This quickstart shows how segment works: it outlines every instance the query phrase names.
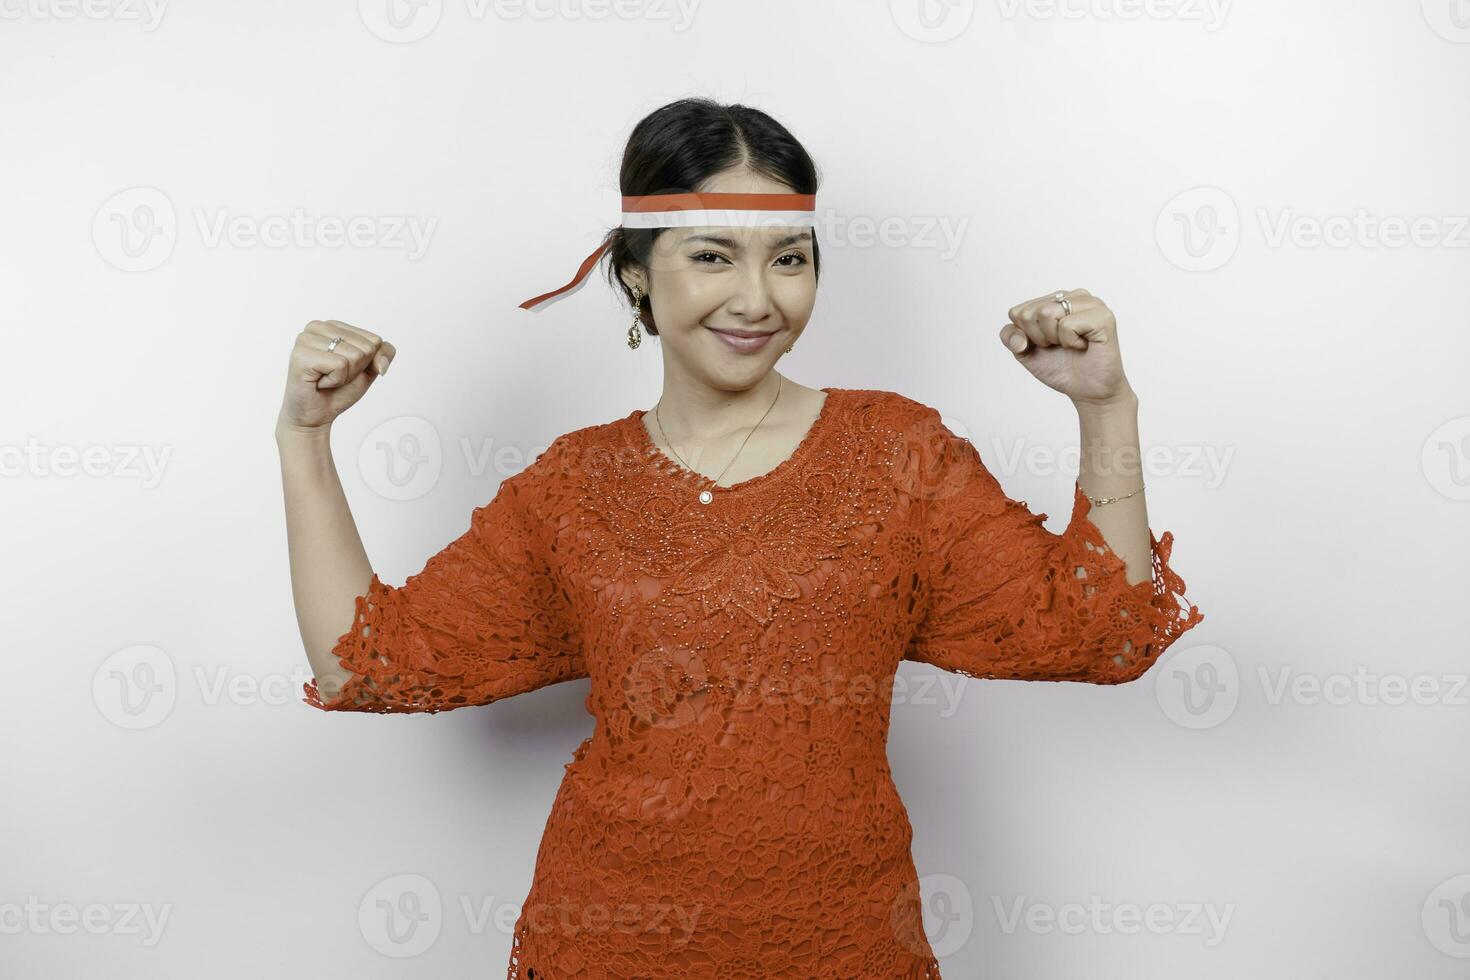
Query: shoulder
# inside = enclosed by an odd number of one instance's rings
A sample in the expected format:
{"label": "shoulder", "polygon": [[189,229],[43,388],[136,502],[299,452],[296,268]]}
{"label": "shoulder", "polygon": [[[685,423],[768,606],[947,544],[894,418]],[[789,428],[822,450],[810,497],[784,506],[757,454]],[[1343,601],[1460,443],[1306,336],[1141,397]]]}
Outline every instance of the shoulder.
{"label": "shoulder", "polygon": [[884,449],[879,455],[890,466],[889,476],[908,492],[930,498],[947,495],[966,483],[984,466],[962,423],[958,432],[951,429],[938,407],[899,392],[879,389],[852,390],[851,395],[858,426]]}
{"label": "shoulder", "polygon": [[902,393],[884,389],[831,389],[847,399],[851,410],[863,417],[864,421],[883,432],[905,434],[932,432],[937,428],[944,428],[938,409]]}
{"label": "shoulder", "polygon": [[518,494],[538,498],[569,498],[590,473],[606,468],[608,454],[617,451],[625,439],[624,428],[632,414],[624,418],[580,427],[556,436],[545,449],[536,454],[523,469],[504,480]]}
{"label": "shoulder", "polygon": [[476,522],[514,521],[519,525],[539,527],[565,510],[576,497],[581,472],[579,447],[585,444],[588,434],[598,426],[590,426],[558,435],[543,449],[536,453],[521,469],[502,478],[489,499],[474,509]]}
{"label": "shoulder", "polygon": [[535,455],[522,470],[507,478],[507,482],[514,481],[518,486],[528,488],[534,485],[552,485],[565,482],[575,477],[580,468],[577,464],[581,454],[589,447],[600,442],[600,438],[612,423],[606,423],[578,428],[556,436],[546,448]]}

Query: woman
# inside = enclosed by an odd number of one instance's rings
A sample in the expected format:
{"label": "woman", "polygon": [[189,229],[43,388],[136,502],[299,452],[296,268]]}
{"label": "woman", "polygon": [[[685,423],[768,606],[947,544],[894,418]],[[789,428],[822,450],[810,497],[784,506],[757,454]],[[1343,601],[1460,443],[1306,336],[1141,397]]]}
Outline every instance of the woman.
{"label": "woman", "polygon": [[[293,583],[302,635],[315,676],[305,700],[323,710],[431,712],[484,704],[569,679],[588,677],[596,731],[575,750],[546,825],[529,894],[516,925],[508,977],[543,980],[590,977],[899,978],[940,976],[922,924],[909,821],[887,768],[888,692],[902,658],[973,676],[1120,683],[1140,676],[1173,640],[1202,619],[1167,564],[1172,536],[1152,537],[1137,468],[1137,401],[1123,373],[1112,314],[1082,289],[1018,304],[999,336],[1025,368],[1076,405],[1085,446],[1070,526],[1059,536],[1003,491],[969,442],[949,432],[934,409],[892,391],[801,386],[774,370],[806,329],[816,294],[819,250],[811,227],[751,224],[632,227],[627,219],[605,239],[610,276],[634,308],[630,347],[644,330],[662,345],[665,388],[653,409],[566,433],[473,512],[469,529],[399,587],[384,586],[369,565],[329,457],[329,424],[387,370],[395,349],[376,334],[336,321],[312,322],[298,338],[278,429],[285,479]],[[787,129],[755,109],[687,99],[658,109],[635,127],[622,161],[623,200],[681,192],[764,201],[816,194],[816,167]],[[522,306],[573,291],[602,248],[570,285]]]}

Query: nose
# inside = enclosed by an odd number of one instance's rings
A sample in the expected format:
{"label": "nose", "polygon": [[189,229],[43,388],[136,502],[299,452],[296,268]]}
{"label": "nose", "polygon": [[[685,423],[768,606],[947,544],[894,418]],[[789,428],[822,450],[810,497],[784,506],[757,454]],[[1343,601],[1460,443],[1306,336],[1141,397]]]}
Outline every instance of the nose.
{"label": "nose", "polygon": [[769,316],[772,309],[770,288],[765,268],[743,263],[736,274],[733,290],[727,304],[730,312],[752,322],[758,322]]}

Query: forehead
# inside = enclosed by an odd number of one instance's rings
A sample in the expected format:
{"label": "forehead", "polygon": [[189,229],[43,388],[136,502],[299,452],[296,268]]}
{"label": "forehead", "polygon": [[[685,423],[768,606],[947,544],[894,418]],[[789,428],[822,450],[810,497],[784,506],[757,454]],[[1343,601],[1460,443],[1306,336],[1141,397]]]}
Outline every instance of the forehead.
{"label": "forehead", "polygon": [[676,242],[694,244],[715,244],[736,249],[774,249],[794,245],[810,245],[813,239],[811,227],[772,223],[749,226],[712,225],[670,228],[666,231]]}

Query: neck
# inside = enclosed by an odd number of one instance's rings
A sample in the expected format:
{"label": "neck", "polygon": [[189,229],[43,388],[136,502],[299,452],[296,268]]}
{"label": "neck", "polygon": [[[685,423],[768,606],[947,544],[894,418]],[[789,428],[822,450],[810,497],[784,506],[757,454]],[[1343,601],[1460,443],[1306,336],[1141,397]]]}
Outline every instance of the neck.
{"label": "neck", "polygon": [[671,439],[682,441],[692,438],[698,441],[716,441],[756,425],[769,408],[768,425],[780,407],[779,401],[773,409],[779,393],[781,403],[789,399],[794,385],[772,370],[748,389],[730,390],[715,388],[693,379],[666,378],[664,389],[656,405],[657,419]]}

